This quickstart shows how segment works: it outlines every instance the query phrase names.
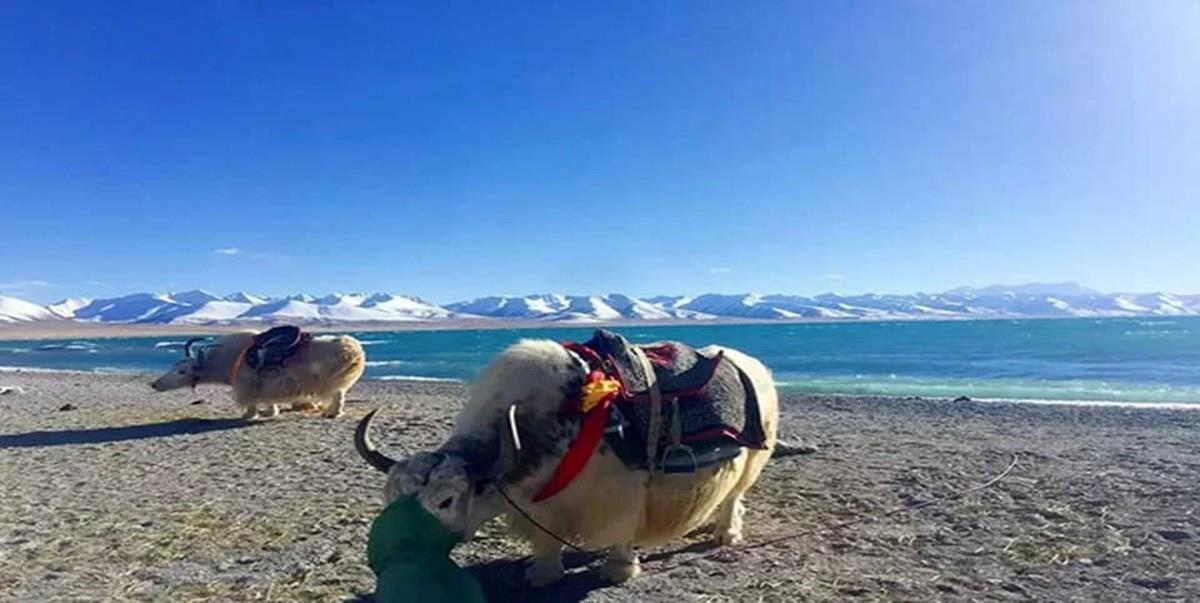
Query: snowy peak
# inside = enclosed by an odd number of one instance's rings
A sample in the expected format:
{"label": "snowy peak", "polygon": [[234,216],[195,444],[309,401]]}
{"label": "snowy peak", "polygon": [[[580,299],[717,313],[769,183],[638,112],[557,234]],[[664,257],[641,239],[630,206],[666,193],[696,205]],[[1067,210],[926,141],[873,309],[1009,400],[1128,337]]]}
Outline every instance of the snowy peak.
{"label": "snowy peak", "polygon": [[19,323],[50,320],[58,319],[58,316],[46,308],[26,301],[11,297],[0,296],[0,323]]}
{"label": "snowy peak", "polygon": [[68,298],[50,305],[46,308],[57,317],[69,319],[74,317],[76,312],[81,308],[85,307],[92,303],[92,299],[88,298]]}
{"label": "snowy peak", "polygon": [[451,317],[451,312],[446,309],[414,296],[383,294],[376,293],[368,297],[361,307],[365,309],[370,309],[390,315],[424,319],[447,318]]}
{"label": "snowy peak", "polygon": [[269,299],[257,296],[244,292],[236,292],[221,298],[223,301],[237,303],[242,303],[254,305],[258,305],[267,303]]}
{"label": "snowy peak", "polygon": [[616,293],[587,296],[555,294],[540,294],[524,296],[491,296],[448,305],[447,309],[463,315],[500,319],[526,319],[565,322],[599,322],[625,320],[659,320],[704,318],[695,312],[678,308],[671,304],[680,299],[676,297],[654,298],[661,301],[653,301]]}
{"label": "snowy peak", "polygon": [[168,295],[172,300],[181,304],[194,305],[200,305],[212,301],[216,301],[220,299],[219,297],[201,289],[197,289],[178,293],[172,293]]}

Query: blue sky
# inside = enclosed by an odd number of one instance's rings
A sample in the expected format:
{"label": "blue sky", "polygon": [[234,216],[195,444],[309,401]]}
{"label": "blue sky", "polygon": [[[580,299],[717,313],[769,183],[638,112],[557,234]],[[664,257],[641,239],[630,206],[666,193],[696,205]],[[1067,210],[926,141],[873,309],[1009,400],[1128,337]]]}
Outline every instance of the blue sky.
{"label": "blue sky", "polygon": [[130,4],[7,2],[0,8],[0,249],[0,292],[46,302],[60,297],[194,288],[265,293],[389,290],[445,302],[492,293],[620,291],[635,294],[718,292],[906,292],[1002,282],[1075,279],[1102,289],[1200,292],[1200,6],[1190,2],[638,2],[407,6],[397,3],[146,2]]}

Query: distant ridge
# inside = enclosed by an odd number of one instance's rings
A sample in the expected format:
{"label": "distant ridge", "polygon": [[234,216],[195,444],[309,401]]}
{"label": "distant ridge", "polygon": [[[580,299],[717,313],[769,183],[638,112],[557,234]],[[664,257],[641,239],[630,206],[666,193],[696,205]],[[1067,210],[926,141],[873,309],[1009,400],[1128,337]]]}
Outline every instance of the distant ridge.
{"label": "distant ridge", "polygon": [[402,322],[432,322],[456,320],[531,321],[591,324],[626,321],[709,321],[723,319],[756,320],[914,320],[990,318],[1175,316],[1200,316],[1200,296],[1163,293],[1104,293],[1070,282],[959,288],[940,293],[846,295],[829,293],[809,297],[783,294],[706,294],[695,296],[660,296],[640,298],[623,294],[586,295],[540,294],[521,296],[490,296],[440,306],[413,296],[384,293],[337,293],[321,296],[298,294],[274,299],[239,291],[222,297],[200,290],[171,293],[137,293],[105,299],[74,298],[43,306],[10,297],[0,297],[0,324],[54,321],[118,324],[245,325],[279,323],[324,324]]}

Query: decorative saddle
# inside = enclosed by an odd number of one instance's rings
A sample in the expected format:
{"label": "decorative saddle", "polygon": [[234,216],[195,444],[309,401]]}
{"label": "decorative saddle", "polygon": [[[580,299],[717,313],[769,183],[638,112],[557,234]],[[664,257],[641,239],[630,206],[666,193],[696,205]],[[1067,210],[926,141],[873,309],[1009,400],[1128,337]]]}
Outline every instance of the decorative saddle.
{"label": "decorative saddle", "polygon": [[619,381],[620,389],[609,408],[604,439],[628,467],[641,469],[652,468],[667,473],[691,472],[735,458],[743,448],[765,449],[765,439],[756,393],[747,375],[721,354],[707,356],[684,344],[670,341],[636,346],[649,361],[659,393],[658,459],[647,459],[647,444],[655,414],[650,379],[634,346],[621,335],[598,329],[587,343],[567,345],[595,369]]}
{"label": "decorative saddle", "polygon": [[305,348],[312,338],[311,333],[306,333],[296,326],[287,325],[274,327],[255,336],[250,346],[245,353],[245,364],[254,370],[261,371],[277,370],[285,366]]}

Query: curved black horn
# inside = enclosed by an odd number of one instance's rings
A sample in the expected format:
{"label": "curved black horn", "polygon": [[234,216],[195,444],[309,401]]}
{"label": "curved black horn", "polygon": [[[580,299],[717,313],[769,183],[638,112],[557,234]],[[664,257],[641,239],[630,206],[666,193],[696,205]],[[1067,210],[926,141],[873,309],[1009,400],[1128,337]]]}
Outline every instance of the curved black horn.
{"label": "curved black horn", "polygon": [[202,341],[207,338],[201,337],[195,337],[187,340],[184,346],[185,357],[192,357],[192,348],[193,344],[199,341]]}
{"label": "curved black horn", "polygon": [[358,422],[354,436],[354,444],[357,452],[368,464],[382,472],[387,473],[397,462],[377,450],[370,440],[368,432],[372,421],[380,409],[374,409]]}

